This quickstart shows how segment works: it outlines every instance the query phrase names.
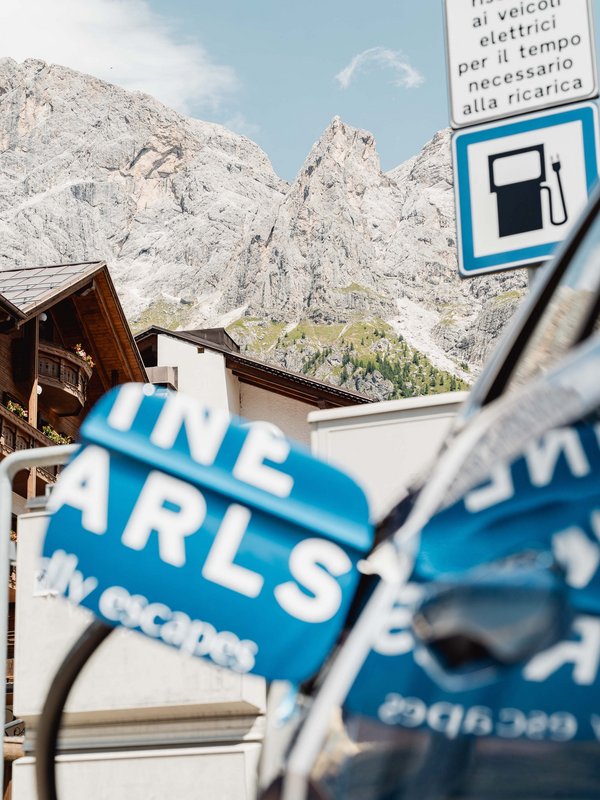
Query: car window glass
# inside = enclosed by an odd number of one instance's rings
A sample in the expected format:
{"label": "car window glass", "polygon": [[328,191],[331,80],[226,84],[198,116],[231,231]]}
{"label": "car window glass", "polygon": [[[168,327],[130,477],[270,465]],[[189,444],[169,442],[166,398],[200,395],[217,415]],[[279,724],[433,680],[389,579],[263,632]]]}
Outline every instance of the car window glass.
{"label": "car window glass", "polygon": [[471,488],[489,476],[495,465],[513,460],[523,453],[525,447],[551,429],[565,426],[596,414],[600,406],[600,385],[596,377],[600,374],[600,337],[595,336],[581,345],[561,364],[550,373],[521,388],[519,392],[509,393],[483,411],[479,418],[464,434],[467,445],[466,451],[452,467],[441,497],[440,509],[455,502]]}
{"label": "car window glass", "polygon": [[600,215],[595,221],[574,254],[561,280],[549,301],[512,374],[509,390],[519,386],[538,374],[544,372],[559,360],[578,340],[592,310],[600,288]]}
{"label": "car window glass", "polygon": [[531,740],[517,741],[495,737],[459,737],[451,739],[419,729],[385,726],[373,720],[338,713],[332,722],[327,742],[311,775],[313,796],[325,800],[481,800],[503,800],[508,797],[524,800],[587,800],[600,794],[600,743],[585,741],[558,742],[541,740],[535,731]]}

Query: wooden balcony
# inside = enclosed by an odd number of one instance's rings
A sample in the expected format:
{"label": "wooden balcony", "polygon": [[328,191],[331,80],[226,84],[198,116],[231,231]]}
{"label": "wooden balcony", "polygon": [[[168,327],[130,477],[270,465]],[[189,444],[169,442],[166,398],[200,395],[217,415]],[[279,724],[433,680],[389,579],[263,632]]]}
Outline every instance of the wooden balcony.
{"label": "wooden balcony", "polygon": [[[17,451],[33,448],[49,446],[53,443],[42,433],[23,419],[8,410],[0,404],[0,454],[4,456]],[[56,467],[36,467],[38,477],[47,483],[55,482],[56,475]]]}
{"label": "wooden balcony", "polygon": [[40,340],[39,350],[38,381],[43,390],[43,404],[62,416],[69,416],[78,414],[85,404],[88,383],[92,374],[92,368],[81,358],[71,351]]}

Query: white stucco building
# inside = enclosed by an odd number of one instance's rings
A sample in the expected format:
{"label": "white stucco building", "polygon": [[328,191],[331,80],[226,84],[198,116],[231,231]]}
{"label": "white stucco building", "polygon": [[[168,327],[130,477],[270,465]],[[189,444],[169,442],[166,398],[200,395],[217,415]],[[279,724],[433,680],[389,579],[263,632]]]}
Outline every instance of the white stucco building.
{"label": "white stucco building", "polygon": [[210,406],[224,408],[251,421],[264,420],[276,425],[288,436],[306,444],[310,445],[310,430],[307,419],[309,413],[316,410],[368,404],[372,401],[365,395],[336,387],[266,363],[241,352],[237,344],[223,328],[188,331],[171,331],[154,326],[137,335],[136,339],[151,382],[168,386],[195,398]]}

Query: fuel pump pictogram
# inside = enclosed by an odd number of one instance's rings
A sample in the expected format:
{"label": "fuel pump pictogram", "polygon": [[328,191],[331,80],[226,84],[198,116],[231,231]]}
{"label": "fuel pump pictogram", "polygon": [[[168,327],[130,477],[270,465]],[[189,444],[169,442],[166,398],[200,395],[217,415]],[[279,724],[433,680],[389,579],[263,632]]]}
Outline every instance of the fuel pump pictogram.
{"label": "fuel pump pictogram", "polygon": [[542,192],[547,192],[550,223],[554,226],[564,225],[569,219],[561,176],[561,163],[559,157],[551,158],[551,166],[556,176],[562,211],[560,219],[555,216],[555,197],[550,187],[546,182],[546,171],[545,148],[543,144],[532,146],[500,153],[488,156],[490,191],[496,194],[497,203],[499,236],[503,237],[543,229],[544,225],[542,198]]}

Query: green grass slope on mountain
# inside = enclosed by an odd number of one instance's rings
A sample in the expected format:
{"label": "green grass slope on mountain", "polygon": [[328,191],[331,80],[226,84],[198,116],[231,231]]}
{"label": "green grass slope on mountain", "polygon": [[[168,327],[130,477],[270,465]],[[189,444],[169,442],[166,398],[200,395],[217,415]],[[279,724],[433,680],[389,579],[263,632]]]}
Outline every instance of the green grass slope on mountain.
{"label": "green grass slope on mountain", "polygon": [[[466,389],[469,385],[463,378],[435,366],[426,355],[416,350],[386,322],[378,318],[356,320],[345,324],[317,324],[307,320],[287,324],[279,321],[252,318],[240,318],[227,329],[247,353],[267,361],[344,388],[361,391],[376,399],[396,399]],[[468,372],[468,366],[461,364],[457,372]]]}

